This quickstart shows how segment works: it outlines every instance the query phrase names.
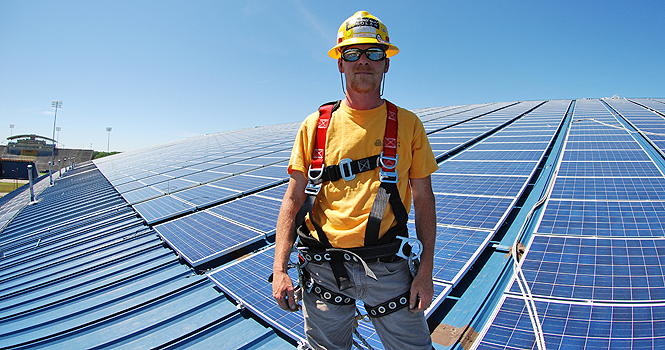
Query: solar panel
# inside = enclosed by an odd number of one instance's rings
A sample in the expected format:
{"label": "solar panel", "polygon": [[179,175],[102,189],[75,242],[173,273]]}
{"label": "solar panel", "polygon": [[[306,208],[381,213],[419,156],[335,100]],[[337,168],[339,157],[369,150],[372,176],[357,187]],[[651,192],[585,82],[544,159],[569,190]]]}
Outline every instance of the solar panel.
{"label": "solar panel", "polygon": [[224,173],[207,170],[208,171],[203,171],[182,177],[182,179],[195,182],[202,184],[208,183],[213,181],[232,176],[232,174],[228,173]]}
{"label": "solar panel", "polygon": [[277,220],[281,203],[281,200],[270,199],[256,196],[248,196],[236,200],[213,207],[207,210],[218,215],[243,224],[267,234],[274,234],[276,228]]}
{"label": "solar panel", "polygon": [[550,198],[557,199],[596,200],[665,200],[665,178],[661,177],[644,178],[634,177],[612,177],[584,178],[558,177],[553,188]]}
{"label": "solar panel", "polygon": [[435,172],[432,176],[432,188],[435,193],[444,194],[451,194],[474,195],[516,197],[528,179],[527,177],[488,176],[486,175],[469,175],[465,176],[442,174]]}
{"label": "solar panel", "polygon": [[446,174],[476,174],[499,175],[509,175],[526,176],[530,175],[537,164],[537,162],[506,162],[496,161],[492,162],[488,161],[460,161],[454,158],[441,163],[437,172],[437,173]]}
{"label": "solar panel", "polygon": [[240,192],[207,185],[203,185],[171,194],[173,196],[193,204],[198,208],[205,207],[226,200],[240,196]]}
{"label": "solar panel", "polygon": [[[572,299],[606,301],[665,301],[665,273],[660,262],[665,260],[665,239],[610,239],[567,237],[552,237],[537,235],[531,243],[522,265],[523,272],[534,296],[540,296]],[[516,285],[510,290],[515,293],[520,293]]]}
{"label": "solar panel", "polygon": [[[456,284],[488,242],[489,238],[493,236],[493,232],[445,227],[437,227],[437,231],[436,246],[434,258],[433,278],[438,281],[447,283]],[[412,227],[411,232],[416,232]]]}
{"label": "solar panel", "polygon": [[543,151],[520,151],[514,150],[509,152],[501,151],[475,151],[471,149],[460,154],[453,159],[458,160],[465,160],[488,161],[525,161],[529,162],[538,161],[543,155]]}
{"label": "solar panel", "polygon": [[[467,228],[477,228],[489,230],[495,229],[511,206],[514,199],[463,196],[449,195],[441,195],[435,194],[436,206],[437,224]],[[411,215],[410,219],[414,219]]]}
{"label": "solar panel", "polygon": [[121,193],[122,197],[130,204],[134,204],[143,201],[164,195],[164,193],[152,187],[143,187],[132,191]]}
{"label": "solar panel", "polygon": [[166,181],[152,185],[152,187],[157,189],[167,194],[179,191],[185,189],[193,187],[198,185],[198,183],[181,179],[173,179]]}
{"label": "solar panel", "polygon": [[[541,321],[547,349],[660,349],[665,347],[665,307],[662,303],[646,305],[610,305],[583,303],[565,303],[554,301],[535,301]],[[481,333],[480,349],[536,349],[535,338],[524,301],[516,297],[504,296],[499,310],[488,323],[489,327]]]}
{"label": "solar panel", "polygon": [[162,239],[190,264],[195,267],[230,253],[242,247],[258,241],[265,238],[264,234],[233,223],[218,217],[208,212],[202,211],[155,226],[154,228]]}
{"label": "solar panel", "polygon": [[133,205],[133,207],[149,225],[162,220],[195,210],[195,207],[191,205],[179,200],[175,197],[167,195]]}
{"label": "solar panel", "polygon": [[242,174],[243,175],[237,175],[211,183],[210,185],[222,188],[243,192],[250,192],[282,182],[282,179],[278,179],[254,176]]}
{"label": "solar panel", "polygon": [[537,232],[547,234],[562,234],[588,236],[627,237],[662,237],[665,232],[665,202],[626,202],[610,201],[606,202],[584,201],[550,200],[541,219]]}
{"label": "solar panel", "polygon": [[257,195],[274,199],[281,201],[283,198],[286,192],[287,186],[288,188],[288,183],[287,183],[258,192]]}
{"label": "solar panel", "polygon": [[576,161],[581,162],[596,161],[600,161],[604,162],[609,161],[620,161],[624,162],[641,161],[650,161],[649,157],[644,151],[618,150],[586,150],[582,151],[574,150],[567,150],[564,154],[563,161]]}
{"label": "solar panel", "polygon": [[120,185],[115,186],[115,188],[119,193],[123,193],[131,191],[147,186],[139,181],[129,181],[131,182],[124,183]]}

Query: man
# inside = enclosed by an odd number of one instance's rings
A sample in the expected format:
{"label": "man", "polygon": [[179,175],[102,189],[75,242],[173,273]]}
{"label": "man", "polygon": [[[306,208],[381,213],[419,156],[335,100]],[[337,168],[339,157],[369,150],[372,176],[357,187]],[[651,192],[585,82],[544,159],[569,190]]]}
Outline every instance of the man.
{"label": "man", "polygon": [[[273,269],[273,296],[283,310],[294,311],[299,309],[292,282],[286,272],[290,254],[298,234],[304,274],[303,279],[307,287],[302,296],[306,335],[309,345],[316,349],[351,349],[356,298],[363,301],[378,334],[386,349],[431,349],[431,339],[424,314],[433,297],[432,269],[436,229],[435,203],[429,176],[438,168],[421,121],[411,112],[397,107],[382,99],[382,81],[389,68],[390,57],[398,53],[397,47],[390,43],[386,28],[381,21],[367,12],[359,11],[343,23],[338,32],[338,44],[329,51],[329,56],[338,60],[338,69],[345,79],[345,99],[335,106],[323,107],[304,121],[295,142],[289,166],[290,180],[280,211],[277,227],[275,257]],[[413,196],[417,237],[422,244],[419,269],[415,269],[409,249],[402,243],[407,240],[406,220]]]}

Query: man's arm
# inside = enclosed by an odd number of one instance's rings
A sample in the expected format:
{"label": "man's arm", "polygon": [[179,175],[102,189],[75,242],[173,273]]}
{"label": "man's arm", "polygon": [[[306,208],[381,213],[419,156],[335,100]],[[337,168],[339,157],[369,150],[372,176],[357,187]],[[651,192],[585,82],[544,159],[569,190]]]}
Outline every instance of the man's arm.
{"label": "man's arm", "polygon": [[281,308],[288,311],[294,311],[298,310],[298,305],[294,297],[293,283],[287,273],[290,253],[296,239],[296,227],[295,218],[306,197],[304,191],[307,184],[307,179],[301,171],[292,170],[289,184],[281,205],[276,229],[275,258],[273,268],[273,296]]}
{"label": "man's arm", "polygon": [[412,191],[415,214],[416,233],[423,246],[423,250],[420,257],[420,266],[418,272],[411,285],[410,311],[417,312],[425,310],[431,303],[434,292],[432,278],[434,250],[436,239],[436,219],[435,200],[431,185],[431,176],[421,178],[411,178],[410,183]]}

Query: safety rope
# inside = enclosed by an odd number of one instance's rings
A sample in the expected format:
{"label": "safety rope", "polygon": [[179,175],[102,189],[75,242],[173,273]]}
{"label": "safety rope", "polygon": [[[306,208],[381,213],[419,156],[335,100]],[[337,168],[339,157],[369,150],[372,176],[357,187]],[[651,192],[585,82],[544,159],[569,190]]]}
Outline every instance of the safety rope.
{"label": "safety rope", "polygon": [[[358,321],[361,320],[367,322],[371,322],[371,320],[368,314],[363,315],[357,307],[356,308],[356,315],[354,319],[354,325],[353,323],[354,328],[353,332],[366,348],[368,350],[374,350],[360,334],[357,330],[358,325]],[[355,344],[357,348],[362,349],[358,344]]]}
{"label": "safety rope", "polygon": [[[518,255],[519,243],[527,224],[535,211],[548,199],[553,189],[554,181],[550,181],[546,190],[542,198],[534,204],[527,215],[511,248],[511,255],[513,259],[513,277],[517,283],[525,303],[533,329],[538,350],[546,350],[544,335],[533,297],[522,270],[519,262]],[[558,166],[552,174],[552,180],[558,173]]]}

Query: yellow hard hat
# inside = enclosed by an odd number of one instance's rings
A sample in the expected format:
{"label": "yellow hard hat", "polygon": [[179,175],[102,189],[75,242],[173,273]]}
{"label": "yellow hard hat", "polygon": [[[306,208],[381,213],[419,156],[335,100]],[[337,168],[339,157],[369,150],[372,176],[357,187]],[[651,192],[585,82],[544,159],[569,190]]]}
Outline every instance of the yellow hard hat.
{"label": "yellow hard hat", "polygon": [[386,54],[388,58],[397,54],[399,50],[396,46],[390,43],[388,32],[386,26],[376,17],[365,11],[359,11],[343,22],[338,31],[337,38],[337,43],[333,48],[329,50],[328,55],[334,59],[339,59],[341,56],[340,48],[346,46],[357,44],[380,44],[387,47]]}

